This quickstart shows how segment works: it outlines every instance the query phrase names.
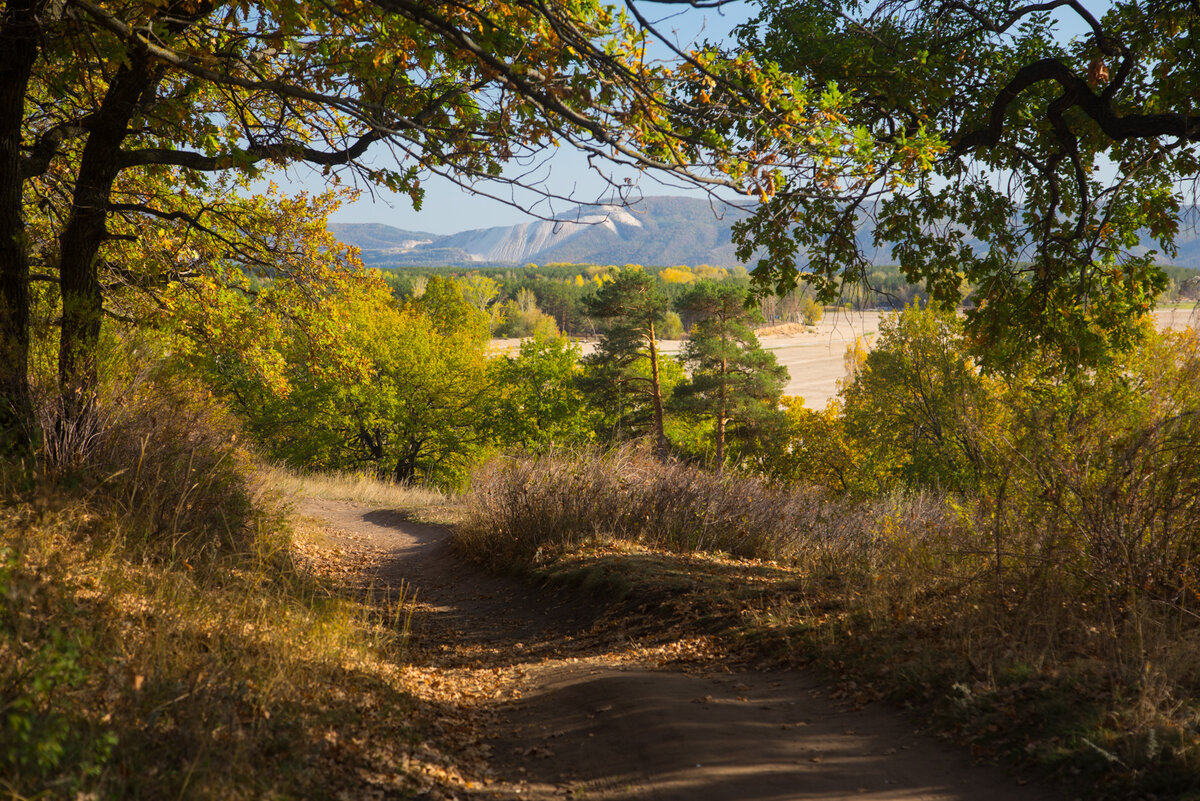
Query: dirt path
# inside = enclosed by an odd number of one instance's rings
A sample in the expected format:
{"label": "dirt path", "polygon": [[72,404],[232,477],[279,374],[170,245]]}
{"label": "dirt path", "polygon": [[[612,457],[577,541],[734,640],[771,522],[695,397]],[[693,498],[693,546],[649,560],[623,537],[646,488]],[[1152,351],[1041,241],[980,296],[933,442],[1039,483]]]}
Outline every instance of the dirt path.
{"label": "dirt path", "polygon": [[597,612],[576,599],[554,596],[501,577],[487,575],[458,560],[450,550],[446,530],[408,521],[402,514],[325,501],[307,501],[299,512],[323,520],[346,549],[369,547],[387,552],[377,580],[396,587],[403,580],[416,587],[428,610],[417,624],[424,653],[444,668],[485,670],[499,677],[494,701],[480,714],[492,776],[477,797],[516,799],[663,799],[728,801],[861,798],[903,801],[1052,799],[1053,795],[993,769],[970,765],[964,756],[918,734],[898,714],[878,704],[860,705],[831,691],[825,679],[810,671],[753,671],[697,660],[671,670],[634,642],[624,650],[588,637]]}

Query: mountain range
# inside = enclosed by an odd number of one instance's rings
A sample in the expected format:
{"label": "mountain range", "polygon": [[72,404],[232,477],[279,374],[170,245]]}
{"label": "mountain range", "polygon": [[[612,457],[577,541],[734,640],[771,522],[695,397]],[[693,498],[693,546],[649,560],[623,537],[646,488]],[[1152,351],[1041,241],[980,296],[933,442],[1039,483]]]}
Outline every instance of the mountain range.
{"label": "mountain range", "polygon": [[345,243],[359,247],[365,264],[382,268],[410,266],[494,266],[533,263],[645,264],[649,265],[710,264],[729,268],[739,263],[735,256],[730,233],[733,221],[745,216],[745,212],[711,206],[707,201],[681,197],[646,197],[632,207],[617,205],[579,208],[552,221],[538,220],[514,225],[471,230],[445,235],[403,230],[380,224],[331,223],[328,228]]}
{"label": "mountain range", "polygon": [[[382,224],[330,223],[329,230],[345,243],[360,248],[365,264],[383,269],[418,266],[507,266],[531,263],[638,264],[662,266],[707,264],[727,268],[742,264],[735,255],[730,233],[733,222],[746,216],[745,211],[713,206],[706,200],[681,197],[646,197],[633,206],[612,205],[580,208],[553,221],[539,220],[514,225],[469,230],[447,235],[405,230]],[[1196,229],[1197,210],[1193,208],[1183,217],[1194,224],[1182,226],[1177,238],[1178,256],[1162,262],[1200,269],[1200,234]],[[868,230],[859,232],[859,244],[881,264],[894,263],[889,248],[873,248]]]}

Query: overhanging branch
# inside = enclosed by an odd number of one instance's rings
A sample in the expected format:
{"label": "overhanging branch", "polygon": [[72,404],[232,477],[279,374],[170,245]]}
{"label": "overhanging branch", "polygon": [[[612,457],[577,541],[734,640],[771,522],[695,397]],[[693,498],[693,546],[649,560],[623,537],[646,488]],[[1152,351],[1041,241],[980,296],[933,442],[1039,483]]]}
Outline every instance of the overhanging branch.
{"label": "overhanging branch", "polygon": [[[361,157],[371,144],[384,137],[373,131],[360,137],[350,146],[341,150],[323,151],[296,144],[252,144],[238,157],[252,163],[268,159],[286,161],[302,160],[310,163],[325,166],[338,166],[350,163]],[[164,148],[146,148],[129,151],[123,151],[121,155],[121,168],[156,165],[176,166],[201,171],[215,171],[229,169],[236,161],[229,155],[209,156],[191,151],[176,150]]]}
{"label": "overhanging branch", "polygon": [[1024,91],[1042,81],[1055,81],[1063,90],[1063,96],[1055,103],[1062,112],[1074,106],[1091,118],[1108,137],[1115,141],[1161,137],[1172,137],[1200,143],[1200,115],[1177,113],[1137,114],[1120,115],[1114,110],[1108,97],[1095,94],[1089,85],[1056,58],[1046,58],[1023,67],[998,94],[991,107],[987,126],[965,134],[954,144],[953,153],[957,155],[997,145],[1004,131],[1004,122],[1009,108]]}

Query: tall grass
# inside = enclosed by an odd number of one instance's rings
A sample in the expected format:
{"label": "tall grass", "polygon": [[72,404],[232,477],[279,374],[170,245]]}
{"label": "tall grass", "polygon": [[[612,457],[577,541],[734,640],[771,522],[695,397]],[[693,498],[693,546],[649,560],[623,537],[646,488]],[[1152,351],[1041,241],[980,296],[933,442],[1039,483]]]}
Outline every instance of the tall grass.
{"label": "tall grass", "polygon": [[198,558],[201,554],[250,547],[256,516],[270,514],[276,505],[267,486],[258,476],[256,459],[235,417],[204,388],[184,378],[154,378],[145,369],[110,379],[95,398],[80,407],[65,403],[59,395],[47,391],[37,400],[36,411],[41,447],[38,464],[42,485],[64,487],[85,498],[96,512],[111,513],[124,522],[125,536],[144,537],[146,544],[163,553]]}
{"label": "tall grass", "polygon": [[955,528],[951,510],[934,495],[894,496],[863,502],[835,498],[815,488],[778,487],[752,477],[714,473],[681,463],[662,464],[637,444],[609,450],[585,450],[492,461],[475,473],[469,498],[469,519],[455,536],[470,551],[501,559],[527,559],[545,546],[568,547],[595,540],[624,539],[679,553],[720,550],[733,556],[843,567],[847,561],[876,557],[889,547],[885,526],[901,518],[920,518],[929,530]]}
{"label": "tall grass", "polygon": [[309,498],[323,500],[344,501],[363,505],[396,509],[420,509],[454,503],[454,497],[440,490],[428,487],[382,481],[373,474],[345,472],[325,473],[304,473],[276,466],[265,469],[263,474],[268,483],[279,490],[285,498]]}

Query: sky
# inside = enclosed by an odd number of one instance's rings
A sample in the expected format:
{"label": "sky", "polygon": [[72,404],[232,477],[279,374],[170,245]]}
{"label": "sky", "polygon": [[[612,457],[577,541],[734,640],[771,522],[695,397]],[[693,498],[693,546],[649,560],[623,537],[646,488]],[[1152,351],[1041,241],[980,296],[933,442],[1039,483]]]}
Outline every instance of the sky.
{"label": "sky", "polygon": [[[462,189],[446,179],[433,175],[423,178],[425,195],[421,211],[414,211],[410,198],[365,185],[358,200],[344,206],[330,218],[332,222],[355,223],[382,223],[406,230],[445,234],[466,230],[529,222],[534,218],[518,207],[531,205],[530,197],[511,197],[512,188],[497,184],[481,186],[482,191],[508,195],[513,204]],[[617,173],[614,164],[589,165],[584,155],[567,146],[540,155],[533,163],[511,164],[504,174],[542,180],[551,191],[589,203],[610,198],[612,189],[609,179],[620,185],[629,179],[631,196],[700,195],[701,190],[676,184],[663,184],[652,175],[629,169]],[[673,36],[680,47],[702,40],[719,41],[728,38],[731,29],[749,19],[755,10],[753,2],[733,0],[716,9],[701,9],[667,3],[641,2],[637,7],[660,31]],[[271,176],[286,190],[317,192],[325,187],[325,179],[318,171],[299,165],[287,174]],[[559,201],[553,207],[542,203],[534,208],[545,217],[570,211],[574,204]],[[1068,35],[1077,35],[1083,31],[1069,14],[1065,21],[1060,17],[1061,30]],[[1087,3],[1094,13],[1102,14],[1109,4],[1108,0],[1097,0]],[[368,158],[386,158],[386,151],[379,146]],[[663,58],[668,52],[660,45]]]}
{"label": "sky", "polygon": [[[362,194],[356,202],[345,205],[330,218],[331,222],[354,223],[381,223],[407,230],[446,234],[472,229],[515,224],[533,220],[530,215],[499,200],[471,193],[436,175],[423,180],[426,191],[421,212],[414,211],[409,197],[361,186]],[[726,38],[733,27],[749,18],[753,6],[746,2],[732,2],[719,9],[696,9],[688,6],[642,3],[637,8],[664,33],[672,33],[681,45],[702,38],[717,41]],[[515,176],[529,171],[557,193],[576,197],[585,202],[606,199],[611,195],[610,183],[590,166],[583,155],[566,146],[547,153],[535,163],[510,165],[506,175]],[[608,176],[621,185],[629,177],[632,193],[646,196],[698,194],[698,190],[674,184],[664,184],[647,175],[631,170],[613,174],[614,165],[602,165]],[[318,171],[302,166],[271,178],[286,190],[315,192],[324,189],[325,180]],[[570,210],[573,204],[559,202],[553,207],[542,205],[537,208],[539,213],[562,213]],[[495,193],[512,192],[507,187],[497,185],[480,188]],[[379,158],[386,151],[379,147]]]}

